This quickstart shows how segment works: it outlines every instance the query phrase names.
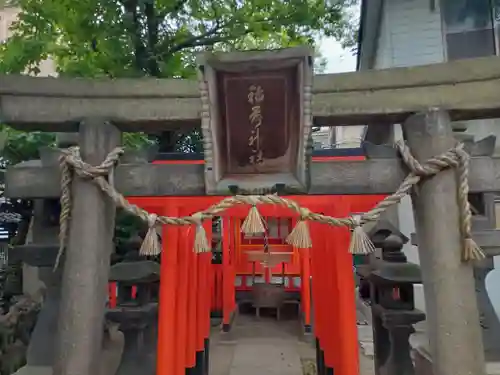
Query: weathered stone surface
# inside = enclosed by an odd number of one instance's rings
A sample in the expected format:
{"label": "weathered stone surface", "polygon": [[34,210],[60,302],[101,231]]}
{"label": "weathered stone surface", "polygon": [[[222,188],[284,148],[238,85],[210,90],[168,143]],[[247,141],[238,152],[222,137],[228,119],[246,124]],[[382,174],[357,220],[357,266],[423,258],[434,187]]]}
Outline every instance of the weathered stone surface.
{"label": "weathered stone surface", "polygon": [[60,270],[54,274],[52,267],[44,267],[39,269],[41,279],[47,286],[46,296],[38,317],[37,323],[33,332],[27,352],[27,364],[31,366],[53,366],[55,342],[59,319],[60,297]]}
{"label": "weathered stone surface", "polygon": [[[426,304],[427,321],[429,329],[430,346],[436,373],[440,375],[462,375],[481,374],[484,366],[484,354],[480,328],[478,324],[479,316],[475,295],[475,285],[472,265],[463,262],[460,250],[462,246],[462,236],[459,223],[459,208],[457,204],[457,180],[454,171],[445,171],[430,179],[425,179],[419,186],[418,193],[412,195],[416,228],[419,238],[419,254]],[[446,151],[456,143],[450,124],[449,117],[445,111],[434,108],[411,116],[404,125],[404,131],[408,145],[417,160],[424,161],[436,154]]]}
{"label": "weathered stone surface", "polygon": [[61,268],[54,272],[53,268],[57,249],[57,245],[58,224],[51,219],[59,213],[54,211],[53,202],[38,200],[34,201],[34,212],[32,238],[33,243],[29,243],[20,247],[12,249],[9,253],[13,259],[18,260],[37,267],[37,272],[33,272],[31,276],[34,280],[25,279],[24,281],[35,285],[41,281],[45,288],[44,299],[27,351],[27,363],[28,367],[53,366],[55,339],[57,330],[59,314],[61,283]]}
{"label": "weathered stone surface", "polygon": [[[63,271],[60,309],[54,360],[54,375],[64,375],[75,373],[82,375],[96,375],[101,365],[101,349],[104,321],[104,304],[108,296],[109,264],[113,246],[114,223],[116,208],[112,201],[95,185],[88,181],[77,179],[72,182],[73,199],[68,243]],[[80,147],[83,160],[92,165],[99,165],[105,158],[107,154],[117,146],[121,140],[121,133],[106,121],[100,118],[86,118],[80,125]]]}
{"label": "weathered stone surface", "polygon": [[[123,333],[115,329],[106,335],[103,341],[101,354],[102,358],[100,365],[99,371],[97,375],[112,375],[116,374],[122,358],[125,342]],[[25,365],[12,375],[53,375],[53,371],[52,366],[32,365]]]}
{"label": "weathered stone surface", "polygon": [[[492,229],[488,230],[476,231],[472,233],[472,237],[474,240],[481,248],[487,256],[491,257],[493,256],[500,255],[500,230]],[[413,233],[411,235],[411,241],[412,245],[418,246],[417,234]]]}
{"label": "weathered stone surface", "polygon": [[[464,143],[464,148],[469,155],[473,157],[484,156],[490,156],[494,153],[496,141],[496,136],[491,135],[476,142],[474,142],[474,135],[470,134],[464,134],[460,133],[455,135],[455,138],[459,141]],[[376,144],[365,140],[362,145],[365,155],[370,159],[384,159],[397,158],[399,154],[397,148],[392,145],[394,144]],[[388,129],[388,126],[384,126],[383,130]]]}
{"label": "weathered stone surface", "polygon": [[[347,194],[384,194],[393,193],[399,186],[407,174],[399,159],[372,159],[364,161],[341,161],[313,162],[311,168],[311,186],[308,193],[317,195],[332,194],[338,195]],[[205,195],[205,190],[203,165],[147,164],[122,164],[117,167],[114,174],[114,182],[117,189],[126,196],[194,196]],[[9,197],[22,198],[58,197],[60,193],[60,176],[58,167],[42,167],[33,162],[19,164],[7,170],[5,195]],[[470,175],[469,179],[471,192],[500,191],[500,159],[485,157],[471,158]]]}
{"label": "weathered stone surface", "polygon": [[[468,119],[480,116],[499,117],[498,100],[500,93],[500,83],[497,57],[489,57],[424,66],[315,76],[313,90],[314,97],[312,109],[316,125],[330,126],[352,124],[385,123],[390,124],[403,122],[410,113],[438,105],[451,110],[453,119]],[[78,120],[90,114],[114,119],[122,130],[157,132],[179,126],[200,126],[201,101],[197,81],[169,79],[132,79],[94,80],[59,78],[47,78],[7,75],[0,77],[0,115],[3,121],[26,130],[42,130],[72,132],[77,131]]]}
{"label": "weathered stone surface", "polygon": [[[410,344],[412,348],[412,357],[415,363],[415,375],[435,375],[432,368],[432,357],[429,350],[429,346],[428,339],[427,335],[423,333],[417,332],[410,337]],[[485,368],[485,372],[480,375],[500,375],[500,362],[487,362]]]}

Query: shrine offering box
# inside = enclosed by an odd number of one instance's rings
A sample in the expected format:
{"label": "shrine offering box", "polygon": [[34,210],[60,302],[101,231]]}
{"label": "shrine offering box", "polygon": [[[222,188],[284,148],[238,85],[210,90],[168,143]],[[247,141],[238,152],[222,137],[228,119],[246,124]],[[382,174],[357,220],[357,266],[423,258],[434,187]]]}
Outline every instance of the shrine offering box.
{"label": "shrine offering box", "polygon": [[313,51],[309,46],[270,51],[253,51],[217,54],[205,53],[198,56],[199,82],[202,104],[201,116],[205,159],[205,182],[207,194],[225,195],[237,188],[238,192],[253,193],[269,193],[277,186],[288,193],[307,192],[308,144],[312,123],[311,101],[312,97]]}

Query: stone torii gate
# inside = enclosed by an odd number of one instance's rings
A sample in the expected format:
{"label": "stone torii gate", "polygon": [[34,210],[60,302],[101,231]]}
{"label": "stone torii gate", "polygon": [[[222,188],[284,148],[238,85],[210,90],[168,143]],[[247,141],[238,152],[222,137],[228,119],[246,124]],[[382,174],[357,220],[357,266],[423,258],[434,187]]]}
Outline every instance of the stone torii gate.
{"label": "stone torii gate", "polygon": [[[289,68],[283,61],[292,61],[302,69],[303,115],[312,117],[316,126],[403,124],[405,138],[415,157],[423,162],[456,146],[449,120],[461,120],[500,117],[500,59],[495,57],[419,67],[329,75],[308,76],[312,59],[310,50],[300,48],[289,50],[210,55],[200,63],[200,81],[136,79],[96,80],[0,76],[0,120],[18,129],[63,132],[79,132],[79,144],[83,161],[98,166],[119,143],[122,131],[155,133],[167,130],[200,126],[214,104],[206,96],[214,91],[214,72],[243,64],[253,67],[272,66],[277,71]],[[459,250],[462,246],[457,201],[457,184],[453,170],[447,170],[421,182],[417,193],[412,196],[416,220],[423,279],[435,375],[474,375],[484,373],[484,359],[475,292],[472,266],[461,261]],[[104,319],[103,302],[106,298],[115,210],[113,204],[90,180],[76,179],[73,183],[73,204],[69,248],[65,255],[58,325],[59,333],[55,341],[54,375],[94,375],[98,371]],[[209,166],[137,163],[118,165],[113,174],[114,187],[125,196],[180,196],[220,194],[210,169],[220,161],[210,160],[216,152],[205,127],[205,157]],[[400,160],[394,157],[356,161],[313,162],[295,187],[300,192],[310,194],[391,194],[399,187],[407,172]],[[7,197],[46,200],[60,197],[60,171],[55,152],[39,162],[22,163],[7,169],[5,193]],[[470,162],[470,192],[500,192],[500,160],[489,157],[473,157]],[[51,253],[41,262],[45,268],[53,263],[57,249],[53,236],[49,245],[20,247],[17,257],[28,259],[40,259],[39,250]],[[303,122],[303,135],[306,139],[311,123]],[[305,153],[305,142],[298,140],[300,152]],[[271,179],[261,182],[271,186]]]}

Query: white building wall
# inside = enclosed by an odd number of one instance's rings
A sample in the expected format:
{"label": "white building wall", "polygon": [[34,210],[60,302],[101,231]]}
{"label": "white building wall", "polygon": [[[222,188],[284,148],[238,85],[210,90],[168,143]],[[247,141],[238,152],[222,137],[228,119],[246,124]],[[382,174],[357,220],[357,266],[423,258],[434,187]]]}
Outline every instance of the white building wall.
{"label": "white building wall", "polygon": [[[430,10],[430,0],[385,0],[380,31],[374,65],[374,69],[383,69],[395,67],[404,67],[437,63],[446,61],[446,52],[442,30],[441,16],[439,6],[440,0],[435,0],[435,10]],[[492,134],[497,135],[497,154],[500,154],[500,119],[472,121],[468,131],[474,133],[477,140]],[[415,229],[411,200],[407,196],[398,207],[398,215],[400,230],[409,237]],[[500,312],[500,288],[492,286],[500,284],[500,259],[495,259],[496,269],[488,274],[487,289],[493,304],[498,312]],[[415,263],[419,262],[417,247],[407,244],[404,250],[409,260]],[[416,307],[425,310],[422,286],[416,286]],[[395,130],[395,139],[402,139],[401,125],[396,125]]]}
{"label": "white building wall", "polygon": [[[385,0],[380,33],[378,43],[374,69],[380,69],[437,63],[444,61],[444,52],[442,39],[440,13],[438,8],[434,11],[430,11],[429,0]],[[337,127],[336,136],[338,147],[359,147],[364,127],[352,126],[350,127]]]}
{"label": "white building wall", "polygon": [[[436,1],[436,9],[431,11],[429,0],[385,0],[380,29],[374,65],[374,69],[383,69],[395,67],[404,67],[444,62],[445,56],[441,24],[441,17],[439,9],[439,1]],[[409,237],[411,233],[416,231],[410,197],[405,197],[398,207],[398,214],[399,226],[402,233]],[[425,304],[422,285],[416,285],[415,290],[415,299],[416,307],[425,311]],[[419,263],[418,249],[410,244],[406,244],[404,250],[410,262]],[[401,125],[395,125],[395,140],[402,139]]]}
{"label": "white building wall", "polygon": [[361,139],[364,131],[364,126],[336,126],[335,129],[335,137],[336,141],[335,143],[335,147],[340,148],[355,148],[360,147],[361,143]]}
{"label": "white building wall", "polygon": [[431,11],[429,0],[385,0],[376,58],[375,59],[375,69],[381,69],[395,67],[403,67],[444,62],[445,56],[442,34],[441,19],[439,8],[439,1],[436,1],[436,9]]}
{"label": "white building wall", "polygon": [[0,9],[0,42],[6,40],[8,37],[10,33],[9,32],[9,28],[12,23],[17,19],[18,9],[14,8],[3,8],[5,9]]}
{"label": "white building wall", "polygon": [[[445,61],[445,54],[443,42],[439,1],[436,1],[436,8],[431,10],[429,0],[385,0],[375,60],[375,69],[383,69],[395,67],[404,67],[437,63]],[[410,199],[407,196],[399,206],[398,211],[400,230],[409,237],[410,233],[414,232],[414,222]],[[416,248],[407,243],[404,250],[410,261],[418,262],[418,252]],[[395,139],[401,139],[401,128],[399,124],[395,128]]]}

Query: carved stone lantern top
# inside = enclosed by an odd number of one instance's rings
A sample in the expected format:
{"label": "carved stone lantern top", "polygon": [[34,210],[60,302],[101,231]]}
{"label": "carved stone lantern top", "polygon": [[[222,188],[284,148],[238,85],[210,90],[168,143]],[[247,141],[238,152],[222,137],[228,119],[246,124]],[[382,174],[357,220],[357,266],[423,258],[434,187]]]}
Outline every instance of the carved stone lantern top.
{"label": "carved stone lantern top", "polygon": [[402,251],[403,241],[400,236],[391,233],[383,242],[382,248],[384,254],[383,261],[378,264],[378,268],[371,273],[371,278],[375,283],[396,284],[414,284],[421,283],[421,276],[420,267],[415,264],[406,262],[406,258]]}
{"label": "carved stone lantern top", "polygon": [[117,282],[123,282],[133,284],[154,282],[159,280],[160,276],[160,266],[158,263],[151,261],[137,261],[133,262],[121,262],[112,266],[110,270],[110,281]]}
{"label": "carved stone lantern top", "polygon": [[[397,237],[401,243],[400,248],[409,241],[409,238],[406,236],[397,228],[390,222],[387,220],[382,219],[375,222],[369,222],[363,225],[363,229],[364,229],[368,236],[377,248],[381,248],[385,246],[386,240],[389,236]],[[392,243],[397,239],[392,238]],[[388,246],[391,246],[390,243],[387,243]]]}
{"label": "carved stone lantern top", "polygon": [[417,284],[421,283],[421,275],[419,266],[415,264],[411,263],[389,263],[383,262],[379,270],[372,271],[371,276],[375,282],[390,284]]}

